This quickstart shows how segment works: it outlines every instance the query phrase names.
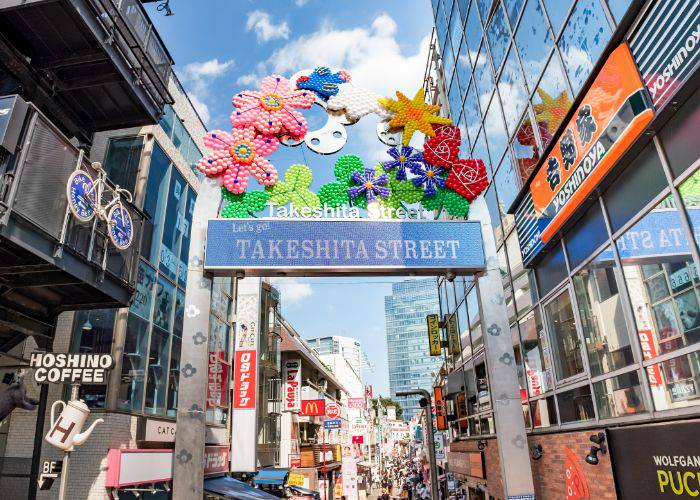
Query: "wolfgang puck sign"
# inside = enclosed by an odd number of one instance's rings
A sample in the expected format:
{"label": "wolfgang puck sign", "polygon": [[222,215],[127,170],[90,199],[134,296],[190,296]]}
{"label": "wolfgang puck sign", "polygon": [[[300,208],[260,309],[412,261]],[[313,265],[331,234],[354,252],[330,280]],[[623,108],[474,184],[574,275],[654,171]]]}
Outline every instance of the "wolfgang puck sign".
{"label": "wolfgang puck sign", "polygon": [[618,497],[623,500],[628,499],[662,499],[699,497],[700,490],[700,423],[696,421],[642,425],[606,429],[616,481]]}
{"label": "wolfgang puck sign", "polygon": [[34,370],[34,380],[38,383],[102,384],[107,383],[107,371],[113,367],[113,358],[110,354],[60,353],[49,353],[36,351],[32,353],[30,359],[30,365]]}

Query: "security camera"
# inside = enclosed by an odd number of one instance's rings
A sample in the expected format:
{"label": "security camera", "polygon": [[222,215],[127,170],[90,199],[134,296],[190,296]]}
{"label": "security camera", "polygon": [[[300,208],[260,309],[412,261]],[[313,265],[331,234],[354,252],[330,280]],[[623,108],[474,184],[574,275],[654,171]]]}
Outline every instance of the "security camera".
{"label": "security camera", "polygon": [[536,461],[542,458],[543,453],[543,449],[540,443],[536,445],[534,445],[531,449],[531,458]]}

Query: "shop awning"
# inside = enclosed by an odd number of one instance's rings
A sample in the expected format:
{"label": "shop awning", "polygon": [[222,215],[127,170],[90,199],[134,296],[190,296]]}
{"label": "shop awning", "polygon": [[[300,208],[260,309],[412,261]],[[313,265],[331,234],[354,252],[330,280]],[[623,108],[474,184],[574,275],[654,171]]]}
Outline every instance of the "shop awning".
{"label": "shop awning", "polygon": [[247,484],[227,476],[222,476],[215,478],[205,479],[204,484],[205,491],[228,497],[226,498],[245,500],[254,499],[275,499],[276,497],[265,492],[254,488]]}
{"label": "shop awning", "polygon": [[263,469],[258,471],[254,479],[255,484],[276,485],[282,485],[285,483],[288,473],[288,469]]}

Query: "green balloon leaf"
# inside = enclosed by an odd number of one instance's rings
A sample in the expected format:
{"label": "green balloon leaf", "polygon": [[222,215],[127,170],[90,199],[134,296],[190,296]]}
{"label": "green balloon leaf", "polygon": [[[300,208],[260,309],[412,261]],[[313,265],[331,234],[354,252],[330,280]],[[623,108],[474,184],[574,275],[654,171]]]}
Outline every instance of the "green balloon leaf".
{"label": "green balloon leaf", "polygon": [[225,218],[245,218],[254,216],[254,213],[263,211],[269,198],[269,194],[264,191],[254,191],[237,194],[231,193],[222,186],[222,195],[226,203],[221,212],[221,216]]}
{"label": "green balloon leaf", "polygon": [[345,184],[338,182],[332,182],[322,186],[318,192],[318,196],[321,203],[333,208],[337,208],[349,204],[349,196],[347,191],[347,187]]}
{"label": "green balloon leaf", "polygon": [[297,208],[301,208],[305,207],[314,208],[320,206],[320,201],[317,195],[312,192],[309,188],[313,180],[313,173],[306,165],[296,164],[287,169],[284,175],[284,181],[279,181],[274,185],[266,188],[266,192],[270,195],[270,201],[278,205],[285,205],[289,202]]}
{"label": "green balloon leaf", "polygon": [[338,182],[345,185],[346,187],[354,184],[351,178],[352,173],[355,171],[363,172],[364,166],[362,161],[358,155],[343,155],[337,159],[334,169],[335,176]]}
{"label": "green balloon leaf", "polygon": [[410,180],[402,181],[396,179],[396,169],[389,172],[386,172],[389,178],[390,197],[383,203],[388,207],[396,209],[400,208],[403,202],[407,204],[411,204],[419,202],[423,197],[424,193],[422,188],[414,185]]}

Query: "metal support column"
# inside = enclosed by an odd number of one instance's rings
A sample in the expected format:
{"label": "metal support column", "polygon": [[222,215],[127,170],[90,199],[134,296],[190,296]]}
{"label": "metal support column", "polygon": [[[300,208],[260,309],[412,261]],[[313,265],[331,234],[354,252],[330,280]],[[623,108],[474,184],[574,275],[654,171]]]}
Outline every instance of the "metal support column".
{"label": "metal support column", "polygon": [[205,432],[205,407],[208,361],[209,317],[210,313],[212,280],[204,276],[203,269],[208,219],[217,217],[221,198],[221,190],[215,180],[205,178],[198,193],[193,215],[189,253],[187,284],[185,302],[185,316],[183,326],[177,416],[177,428],[173,466],[173,500],[203,499]]}
{"label": "metal support column", "polygon": [[481,221],[487,271],[478,278],[479,302],[484,333],[485,351],[490,389],[493,403],[504,498],[535,499],[527,438],[522,411],[516,364],[509,326],[503,286],[501,279],[494,235],[486,202],[484,197],[478,197],[470,207],[470,219]]}

